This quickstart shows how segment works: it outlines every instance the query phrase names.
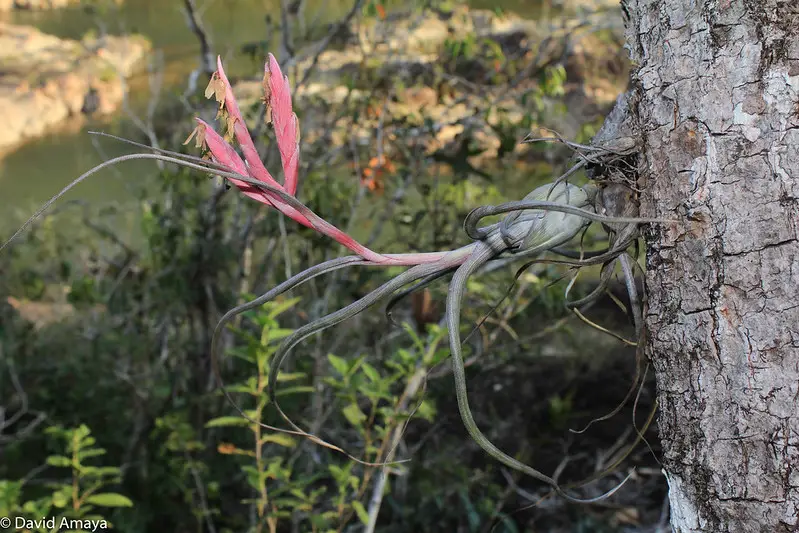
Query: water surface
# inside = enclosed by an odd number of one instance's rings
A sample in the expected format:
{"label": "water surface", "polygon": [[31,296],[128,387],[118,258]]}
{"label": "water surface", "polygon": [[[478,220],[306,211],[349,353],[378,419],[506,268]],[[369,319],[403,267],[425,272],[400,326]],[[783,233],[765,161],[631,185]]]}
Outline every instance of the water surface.
{"label": "water surface", "polygon": [[[111,157],[131,152],[130,147],[87,135],[88,130],[102,130],[126,136],[137,137],[135,128],[124,110],[114,116],[101,119],[88,119],[77,128],[59,128],[8,153],[0,159],[0,232],[6,233],[62,187],[91,167]],[[36,26],[43,31],[64,38],[78,39],[90,32],[106,32],[111,34],[140,33],[152,41],[155,55],[164,64],[163,101],[184,90],[188,76],[199,64],[199,43],[186,23],[181,0],[125,0],[122,5],[90,12],[80,7],[38,12],[14,12],[4,16],[9,22]],[[214,52],[226,57],[226,69],[231,76],[247,76],[261,67],[239,52],[242,44],[265,40],[273,50],[278,50],[278,33],[275,23],[279,18],[279,0],[211,0],[197,3]],[[116,172],[106,170],[65,197],[99,203],[114,199],[124,203],[130,192],[128,185],[133,179],[145,184],[155,165],[151,162],[128,162]],[[337,19],[350,9],[351,3],[333,0],[307,0],[307,24],[324,24]],[[528,16],[543,16],[541,0],[472,0],[473,7],[494,9],[498,8]],[[128,80],[130,91],[129,112],[141,114],[152,97],[148,74],[144,71]]]}

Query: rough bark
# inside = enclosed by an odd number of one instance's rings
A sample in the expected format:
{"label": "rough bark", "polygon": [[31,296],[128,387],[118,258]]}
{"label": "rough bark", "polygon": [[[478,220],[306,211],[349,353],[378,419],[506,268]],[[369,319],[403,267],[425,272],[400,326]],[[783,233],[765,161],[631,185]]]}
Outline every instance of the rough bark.
{"label": "rough bark", "polygon": [[635,110],[642,140],[641,215],[676,218],[680,224],[653,227],[647,234],[648,353],[656,369],[660,405],[659,426],[664,449],[664,466],[669,483],[673,530],[680,532],[799,532],[799,203],[799,2],[792,0],[631,0],[625,3],[630,51],[637,70],[634,80]]}

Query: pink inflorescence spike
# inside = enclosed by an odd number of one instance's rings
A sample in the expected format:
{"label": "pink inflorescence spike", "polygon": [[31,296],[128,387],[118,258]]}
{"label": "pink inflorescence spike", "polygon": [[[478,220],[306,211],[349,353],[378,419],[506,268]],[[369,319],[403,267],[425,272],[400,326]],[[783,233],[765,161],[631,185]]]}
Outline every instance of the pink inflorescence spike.
{"label": "pink inflorescence spike", "polygon": [[[265,67],[264,86],[264,100],[274,126],[285,178],[282,185],[276,181],[263,165],[244,121],[219,58],[218,69],[213,75],[206,92],[206,96],[215,98],[220,104],[218,118],[222,119],[227,129],[227,137],[223,138],[206,123],[198,118],[197,142],[208,149],[213,160],[230,172],[252,180],[258,180],[279,192],[263,190],[252,184],[233,178],[229,180],[247,196],[276,209],[297,222],[328,236],[367,260],[379,264],[415,264],[420,258],[403,258],[379,254],[362,245],[341,230],[314,214],[311,210],[297,202],[289,202],[296,193],[299,168],[299,126],[297,117],[292,108],[290,85],[287,77],[283,75],[275,58],[270,53]],[[234,137],[240,146],[244,160],[227,140]],[[433,261],[437,254],[424,255],[423,262]]]}
{"label": "pink inflorescence spike", "polygon": [[233,95],[231,87],[224,71],[220,57],[218,57],[217,63],[218,69],[215,75],[224,86],[224,102],[219,103],[225,107],[233,122],[233,128],[236,139],[240,146],[245,159],[250,168],[250,172],[252,176],[273,186],[279,186],[264,166],[259,156],[252,139],[241,114],[237,103]]}
{"label": "pink inflorescence spike", "polygon": [[284,172],[284,187],[287,193],[295,195],[298,181],[299,157],[299,126],[298,119],[292,108],[291,93],[288,77],[283,75],[279,65],[273,55],[269,54],[267,63],[265,66],[264,91],[271,114]]}

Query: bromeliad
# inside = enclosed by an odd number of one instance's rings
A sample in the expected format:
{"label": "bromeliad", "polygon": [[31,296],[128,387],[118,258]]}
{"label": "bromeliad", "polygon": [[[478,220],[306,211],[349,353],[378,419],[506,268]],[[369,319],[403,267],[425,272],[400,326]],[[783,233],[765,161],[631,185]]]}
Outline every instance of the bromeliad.
{"label": "bromeliad", "polygon": [[[266,61],[263,87],[268,119],[273,123],[283,171],[283,184],[279,183],[266,169],[257,152],[220,61],[205,94],[219,102],[218,116],[224,124],[222,136],[201,119],[187,142],[194,136],[197,146],[208,150],[202,158],[138,145],[153,153],[139,153],[114,158],[95,167],[76,179],[42,206],[0,249],[4,249],[41,214],[68,191],[102,168],[132,159],[154,159],[213,174],[229,181],[248,197],[275,209],[300,224],[322,233],[355,253],[314,266],[292,277],[258,298],[230,310],[220,319],[213,336],[211,350],[212,365],[221,389],[241,415],[247,417],[225,389],[218,367],[220,337],[226,326],[236,315],[259,306],[317,276],[350,266],[406,266],[410,268],[354,303],[302,326],[285,339],[271,363],[268,392],[272,402],[292,427],[293,431],[267,426],[258,420],[249,420],[271,429],[304,435],[323,445],[343,451],[303,431],[286,417],[275,400],[275,386],[281,365],[291,349],[307,337],[352,317],[379,301],[400,291],[404,294],[454,272],[447,300],[446,314],[458,404],[463,422],[473,439],[495,459],[552,486],[559,494],[573,501],[583,501],[566,494],[552,478],[511,457],[494,446],[477,427],[469,409],[459,327],[461,304],[468,278],[489,262],[504,258],[530,256],[549,251],[575,258],[575,253],[560,248],[594,221],[609,224],[637,224],[645,222],[664,222],[660,220],[599,215],[594,209],[599,190],[593,184],[580,187],[567,182],[568,173],[554,182],[537,188],[522,201],[476,209],[466,220],[465,229],[474,242],[454,250],[428,253],[384,254],[374,252],[316,214],[295,197],[299,177],[300,131],[298,118],[293,111],[289,83],[271,53]],[[599,264],[623,255],[631,240],[619,239],[616,244],[588,259],[580,253],[571,265]],[[481,217],[509,213],[501,222],[478,228]],[[241,155],[232,146],[234,140],[238,144]]]}
{"label": "bromeliad", "polygon": [[[469,409],[459,327],[461,303],[467,279],[488,262],[509,254],[529,256],[548,251],[556,251],[593,221],[635,224],[645,220],[636,218],[615,218],[599,215],[592,208],[597,192],[594,186],[577,187],[563,180],[537,188],[521,202],[499,206],[491,214],[511,212],[502,222],[478,229],[476,222],[487,213],[475,213],[467,222],[469,233],[476,241],[453,251],[416,254],[379,254],[362,245],[300,204],[289,201],[297,187],[299,155],[299,123],[292,109],[288,79],[282,75],[277,62],[270,53],[264,75],[264,100],[275,130],[284,170],[284,185],[278,184],[263,166],[244,123],[220,62],[207,92],[220,103],[220,116],[225,124],[228,138],[235,137],[244,156],[243,161],[229,143],[202,121],[197,130],[198,145],[207,147],[214,162],[221,165],[229,172],[249,176],[250,181],[230,180],[248,196],[271,206],[297,222],[323,233],[353,251],[357,255],[332,260],[313,267],[295,276],[256,299],[235,308],[224,315],[217,326],[212,343],[212,358],[217,361],[220,335],[229,321],[242,312],[255,308],[318,275],[353,265],[406,266],[412,267],[352,304],[301,327],[284,340],[271,365],[268,390],[271,401],[294,430],[319,441],[295,425],[282,411],[276,400],[275,387],[281,365],[291,349],[307,337],[340,323],[409,285],[418,282],[417,287],[454,272],[447,302],[447,320],[458,404],[463,422],[473,439],[495,459],[550,485],[561,495],[573,501],[583,501],[566,494],[553,479],[511,457],[494,446],[477,427]],[[267,185],[254,187],[255,180]]]}

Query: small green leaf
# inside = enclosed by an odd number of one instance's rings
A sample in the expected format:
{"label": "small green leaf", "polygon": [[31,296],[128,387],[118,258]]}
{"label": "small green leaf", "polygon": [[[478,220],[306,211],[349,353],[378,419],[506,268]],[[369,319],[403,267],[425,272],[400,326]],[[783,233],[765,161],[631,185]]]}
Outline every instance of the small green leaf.
{"label": "small green leaf", "polygon": [[259,412],[255,409],[247,409],[245,410],[244,411],[244,416],[245,420],[250,419],[255,419],[259,417]]}
{"label": "small green leaf", "polygon": [[289,493],[293,495],[303,502],[308,501],[309,501],[308,495],[307,495],[301,490],[297,488],[290,488]]}
{"label": "small green leaf", "polygon": [[328,469],[334,479],[339,487],[346,487],[350,473],[355,463],[354,462],[350,462],[341,467],[332,464],[328,465]]}
{"label": "small green leaf", "polygon": [[402,326],[405,331],[411,338],[418,351],[423,353],[425,350],[425,344],[423,340],[419,336],[413,327],[407,322],[403,322]]}
{"label": "small green leaf", "polygon": [[357,491],[360,484],[360,478],[356,476],[352,475],[350,475],[347,480],[350,486],[353,491]]}
{"label": "small green leaf", "polygon": [[269,306],[269,311],[268,315],[270,319],[273,319],[285,311],[289,309],[298,303],[302,298],[296,297],[280,302],[275,303]]}
{"label": "small green leaf", "polygon": [[66,494],[62,491],[58,491],[52,494],[52,503],[54,507],[59,508],[64,508],[68,503],[69,499]]}
{"label": "small green leaf", "polygon": [[234,385],[230,385],[226,387],[229,392],[244,393],[252,395],[258,395],[258,391],[254,388],[248,384],[238,384]]}
{"label": "small green leaf", "polygon": [[262,438],[262,442],[267,443],[271,442],[282,446],[290,448],[295,446],[295,440],[289,436],[285,434],[277,433],[267,435]]}
{"label": "small green leaf", "polygon": [[368,384],[361,384],[360,387],[360,392],[370,400],[375,401],[382,399],[389,401],[395,400],[394,396],[385,390],[383,390],[384,387],[377,388]]}
{"label": "small green leaf", "polygon": [[352,506],[361,522],[365,525],[369,523],[369,516],[366,510],[363,505],[360,501],[353,501]]}
{"label": "small green leaf", "polygon": [[[249,363],[255,363],[255,358],[251,352],[251,350],[247,348],[232,348],[225,353],[228,355],[233,356],[243,360]],[[244,336],[243,334],[239,336]]]}
{"label": "small green leaf", "polygon": [[369,380],[373,382],[376,382],[380,380],[380,375],[378,371],[372,366],[364,362],[362,366],[362,370]]}
{"label": "small green leaf", "polygon": [[361,355],[356,359],[349,365],[349,369],[347,373],[348,376],[354,375],[362,365],[365,361],[366,355]]}
{"label": "small green leaf", "polygon": [[334,368],[340,375],[345,376],[349,369],[349,365],[346,360],[332,354],[328,354],[328,359],[331,364]]}
{"label": "small green leaf", "polygon": [[435,417],[436,413],[435,407],[429,399],[424,399],[417,409],[417,415],[423,419],[432,422]]}
{"label": "small green leaf", "polygon": [[294,387],[289,387],[282,389],[278,390],[275,394],[277,396],[283,396],[292,394],[303,393],[309,393],[314,392],[314,388],[311,386],[296,386]]}
{"label": "small green leaf", "polygon": [[247,426],[251,423],[249,421],[241,417],[233,416],[225,416],[223,417],[215,418],[206,423],[205,427],[208,428],[218,427],[237,426]]}
{"label": "small green leaf", "polygon": [[95,494],[90,496],[85,500],[89,503],[104,507],[132,507],[133,503],[130,499],[120,494],[114,493],[102,493],[100,494]]}
{"label": "small green leaf", "polygon": [[264,345],[274,341],[280,340],[292,334],[294,331],[293,329],[281,328],[273,328],[265,327],[262,336],[262,340],[261,344]]}
{"label": "small green leaf", "polygon": [[346,407],[342,409],[342,413],[345,417],[353,426],[357,427],[361,427],[363,423],[367,417],[366,416],[357,404],[353,402]]}
{"label": "small green leaf", "polygon": [[87,459],[92,457],[104,455],[106,453],[105,449],[99,448],[93,448],[89,449],[83,450],[78,453],[79,459]]}
{"label": "small green leaf", "polygon": [[121,473],[121,469],[117,467],[96,467],[95,471],[96,471],[98,475],[103,476],[109,476],[118,475]]}
{"label": "small green leaf", "polygon": [[74,434],[77,439],[81,440],[89,436],[91,432],[89,428],[86,424],[82,424],[74,430]]}
{"label": "small green leaf", "polygon": [[307,375],[302,372],[296,372],[292,373],[286,372],[282,372],[278,374],[277,381],[280,382],[291,381],[303,378]]}
{"label": "small green leaf", "polygon": [[62,456],[57,455],[55,456],[49,456],[46,461],[48,465],[56,467],[68,467],[72,464],[69,458]]}
{"label": "small green leaf", "polygon": [[254,466],[246,465],[242,465],[241,469],[244,473],[250,486],[257,490],[260,488],[260,478],[259,474],[257,470]]}

